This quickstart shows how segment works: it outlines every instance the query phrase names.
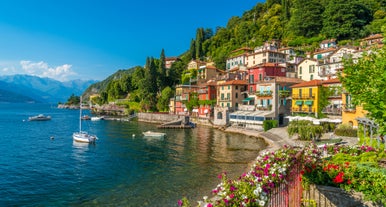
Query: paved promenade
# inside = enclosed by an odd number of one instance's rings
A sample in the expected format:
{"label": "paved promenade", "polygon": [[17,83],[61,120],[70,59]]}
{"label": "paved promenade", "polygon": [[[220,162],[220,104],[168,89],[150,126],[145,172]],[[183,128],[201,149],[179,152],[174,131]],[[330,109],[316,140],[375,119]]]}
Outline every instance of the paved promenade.
{"label": "paved promenade", "polygon": [[[266,132],[258,131],[254,130],[235,127],[229,127],[224,130],[227,132],[231,132],[244,134],[249,136],[260,137],[265,139],[269,146],[263,151],[273,151],[277,149],[281,148],[285,145],[290,146],[295,146],[302,147],[309,143],[308,141],[301,141],[294,138],[290,137],[287,131],[287,127],[282,127],[274,128]],[[359,142],[357,138],[345,137],[338,137],[342,139],[341,144],[346,145],[355,145]],[[329,139],[332,133],[327,133],[322,136],[322,139]],[[336,138],[333,134],[333,138]]]}

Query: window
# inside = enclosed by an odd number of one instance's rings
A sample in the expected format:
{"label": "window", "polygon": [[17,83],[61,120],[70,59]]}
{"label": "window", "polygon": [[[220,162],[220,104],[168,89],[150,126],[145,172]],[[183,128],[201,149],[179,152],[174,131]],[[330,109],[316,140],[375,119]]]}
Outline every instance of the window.
{"label": "window", "polygon": [[235,89],[238,90],[238,86],[235,86]]}
{"label": "window", "polygon": [[225,94],[221,93],[221,100],[224,100],[224,95]]}
{"label": "window", "polygon": [[254,83],[254,75],[250,75],[250,79],[249,83]]}
{"label": "window", "polygon": [[313,80],[313,74],[310,75],[310,80]]}
{"label": "window", "polygon": [[299,73],[301,76],[302,72],[302,67],[299,67]]}
{"label": "window", "polygon": [[299,98],[302,98],[302,89],[299,89]]}
{"label": "window", "polygon": [[259,81],[263,80],[262,79],[262,74],[259,74]]}
{"label": "window", "polygon": [[227,100],[230,100],[230,93],[227,93]]}
{"label": "window", "polygon": [[230,107],[230,103],[228,101],[227,106],[228,107]]}
{"label": "window", "polygon": [[238,96],[238,93],[235,93],[235,97],[237,100]]}
{"label": "window", "polygon": [[309,97],[312,97],[312,88],[309,88]]}
{"label": "window", "polygon": [[253,86],[250,86],[250,93],[254,92],[253,91]]}
{"label": "window", "polygon": [[228,90],[230,90],[230,85],[228,85]]}

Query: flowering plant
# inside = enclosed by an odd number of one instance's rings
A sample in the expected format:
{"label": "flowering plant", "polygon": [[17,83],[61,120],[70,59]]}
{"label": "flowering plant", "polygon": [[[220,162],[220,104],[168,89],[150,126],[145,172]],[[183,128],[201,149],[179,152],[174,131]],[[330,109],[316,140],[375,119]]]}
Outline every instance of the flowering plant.
{"label": "flowering plant", "polygon": [[384,204],[386,204],[386,170],[378,168],[378,160],[386,157],[386,151],[378,150],[370,146],[353,146],[349,147],[343,146],[325,146],[321,148],[317,148],[316,146],[309,146],[304,154],[313,155],[303,159],[308,160],[314,161],[312,162],[305,163],[302,173],[302,180],[305,187],[307,188],[309,183],[334,186],[342,188],[349,192],[355,190],[353,191],[361,192],[365,195],[365,199]]}
{"label": "flowering plant", "polygon": [[205,196],[203,201],[199,201],[199,205],[207,207],[218,206],[266,206],[271,192],[277,185],[285,181],[286,175],[288,174],[289,170],[296,161],[295,155],[299,151],[291,147],[285,147],[274,152],[267,152],[260,155],[256,160],[249,171],[243,174],[236,180],[231,180],[227,178],[227,174],[223,173],[218,176],[222,181],[217,187],[212,190],[214,196],[214,200],[209,200]]}

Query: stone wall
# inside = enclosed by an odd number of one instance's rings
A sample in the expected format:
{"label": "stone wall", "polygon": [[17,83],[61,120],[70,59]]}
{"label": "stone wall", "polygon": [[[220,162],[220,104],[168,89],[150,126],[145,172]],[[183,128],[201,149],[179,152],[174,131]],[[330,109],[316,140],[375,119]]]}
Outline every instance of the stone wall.
{"label": "stone wall", "polygon": [[336,187],[317,185],[310,185],[309,189],[303,191],[303,206],[334,207],[369,207],[376,206],[370,202],[362,203],[362,195],[358,193],[352,194],[347,193],[342,189]]}
{"label": "stone wall", "polygon": [[164,123],[178,120],[183,117],[174,114],[158,113],[137,113],[138,121],[154,123]]}

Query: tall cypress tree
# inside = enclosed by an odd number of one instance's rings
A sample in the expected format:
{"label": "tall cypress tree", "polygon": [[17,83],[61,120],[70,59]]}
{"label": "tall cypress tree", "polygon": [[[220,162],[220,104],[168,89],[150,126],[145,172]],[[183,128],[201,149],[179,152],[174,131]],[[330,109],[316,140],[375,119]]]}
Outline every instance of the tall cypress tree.
{"label": "tall cypress tree", "polygon": [[159,92],[161,92],[166,86],[167,79],[166,70],[166,66],[165,53],[163,48],[160,55],[160,59],[158,67],[158,78],[157,85],[158,83]]}
{"label": "tall cypress tree", "polygon": [[196,43],[194,39],[192,39],[190,44],[190,48],[189,52],[190,50],[191,60],[195,60],[196,58],[196,48],[195,43]]}
{"label": "tall cypress tree", "polygon": [[196,50],[196,59],[199,60],[203,60],[203,56],[204,57],[202,44],[204,40],[204,29],[202,28],[198,28],[196,34],[196,44],[195,42]]}

